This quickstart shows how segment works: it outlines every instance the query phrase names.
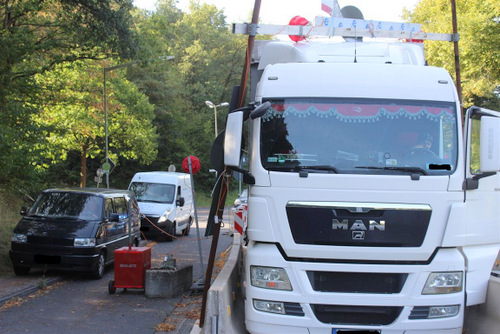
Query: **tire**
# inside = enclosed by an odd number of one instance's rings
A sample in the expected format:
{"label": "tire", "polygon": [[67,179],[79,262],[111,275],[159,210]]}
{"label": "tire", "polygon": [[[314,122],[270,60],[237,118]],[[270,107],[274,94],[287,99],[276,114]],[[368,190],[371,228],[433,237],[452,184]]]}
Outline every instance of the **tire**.
{"label": "tire", "polygon": [[187,226],[183,231],[183,235],[185,236],[189,236],[190,232],[190,230],[192,222],[192,218],[190,216],[188,223],[187,222]]}
{"label": "tire", "polygon": [[170,231],[169,230],[167,235],[166,233],[166,241],[170,241],[170,242],[174,240],[176,228],[176,224],[174,221],[171,226]]}
{"label": "tire", "polygon": [[106,261],[106,257],[104,251],[101,251],[94,266],[94,267],[91,272],[91,276],[95,279],[100,279],[103,277],[105,270]]}
{"label": "tire", "polygon": [[108,290],[109,294],[114,294],[116,292],[116,288],[114,284],[114,281],[112,280],[110,280],[108,284]]}
{"label": "tire", "polygon": [[23,267],[14,265],[13,267],[14,273],[18,276],[25,276],[29,274],[30,268],[31,267]]}

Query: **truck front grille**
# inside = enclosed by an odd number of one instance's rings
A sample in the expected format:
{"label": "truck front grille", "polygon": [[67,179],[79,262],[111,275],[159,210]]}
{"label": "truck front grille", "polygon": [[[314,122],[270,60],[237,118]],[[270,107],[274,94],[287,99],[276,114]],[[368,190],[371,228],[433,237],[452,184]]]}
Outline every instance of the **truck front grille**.
{"label": "truck front grille", "polygon": [[307,274],[313,290],[323,292],[352,293],[366,293],[391,294],[400,293],[409,274],[401,273],[362,273],[340,272],[308,271]]}
{"label": "truck front grille", "polygon": [[56,238],[52,237],[36,236],[28,235],[27,243],[32,244],[41,245],[62,246],[73,246],[74,242],[73,238]]}
{"label": "truck front grille", "polygon": [[373,247],[420,247],[424,240],[429,224],[432,211],[429,205],[409,204],[363,203],[325,202],[292,202],[287,203],[286,211],[291,233],[296,244],[302,244],[336,246]]}
{"label": "truck front grille", "polygon": [[402,311],[403,307],[373,306],[360,306],[338,305],[329,305],[313,304],[311,307],[317,319],[323,323],[349,325],[388,325],[394,322]]}

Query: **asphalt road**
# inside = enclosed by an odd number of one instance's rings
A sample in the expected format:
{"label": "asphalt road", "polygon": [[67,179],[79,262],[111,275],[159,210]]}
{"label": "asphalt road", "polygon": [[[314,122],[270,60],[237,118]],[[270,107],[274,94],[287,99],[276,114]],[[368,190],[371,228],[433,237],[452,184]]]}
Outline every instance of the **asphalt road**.
{"label": "asphalt road", "polygon": [[[50,333],[64,333],[87,334],[91,333],[110,334],[118,333],[122,334],[155,333],[155,327],[163,322],[183,300],[184,296],[167,299],[163,298],[147,298],[142,290],[129,289],[125,291],[119,288],[113,296],[108,293],[108,282],[115,277],[111,266],[101,280],[92,280],[81,274],[73,273],[49,273],[48,277],[61,277],[61,281],[40,292],[19,299],[15,299],[16,303],[5,304],[0,309],[0,333],[16,334],[21,333],[35,333],[39,334]],[[196,281],[204,276],[200,261],[196,226],[193,222],[190,236],[180,237],[172,242],[158,240],[148,241],[152,248],[152,259],[153,267],[160,264],[166,254],[173,254],[178,264],[188,263],[193,265],[193,280]],[[202,253],[204,265],[203,270],[206,269],[212,237],[203,237],[208,213],[208,209],[198,209]],[[230,246],[232,240],[227,224],[221,231],[217,252],[217,256]]]}

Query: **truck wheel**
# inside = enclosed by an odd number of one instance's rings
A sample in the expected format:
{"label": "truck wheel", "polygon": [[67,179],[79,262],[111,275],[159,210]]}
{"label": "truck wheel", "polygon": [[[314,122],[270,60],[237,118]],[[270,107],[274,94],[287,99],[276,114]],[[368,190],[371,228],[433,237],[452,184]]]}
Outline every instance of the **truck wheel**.
{"label": "truck wheel", "polygon": [[99,255],[92,271],[91,272],[91,276],[95,279],[100,279],[102,278],[104,274],[105,268],[106,259],[104,251],[100,251]]}
{"label": "truck wheel", "polygon": [[18,276],[24,276],[29,274],[30,268],[31,267],[23,267],[14,265],[13,267],[14,273]]}
{"label": "truck wheel", "polygon": [[116,292],[116,288],[114,284],[114,280],[110,280],[108,284],[108,290],[109,294],[114,294]]}

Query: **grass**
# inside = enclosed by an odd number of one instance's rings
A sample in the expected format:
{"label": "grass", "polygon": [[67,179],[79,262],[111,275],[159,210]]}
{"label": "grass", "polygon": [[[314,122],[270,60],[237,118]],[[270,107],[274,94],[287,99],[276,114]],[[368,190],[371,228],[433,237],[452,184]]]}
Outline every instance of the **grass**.
{"label": "grass", "polygon": [[0,275],[7,273],[11,270],[11,264],[8,253],[10,249],[10,241],[13,230],[20,218],[19,212],[22,204],[22,200],[1,192],[0,193]]}

